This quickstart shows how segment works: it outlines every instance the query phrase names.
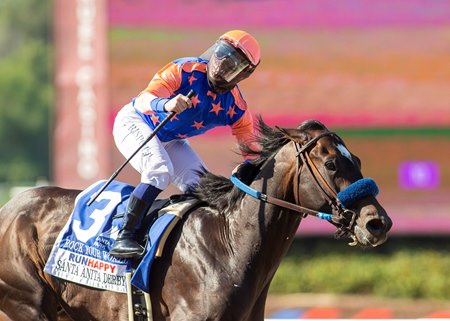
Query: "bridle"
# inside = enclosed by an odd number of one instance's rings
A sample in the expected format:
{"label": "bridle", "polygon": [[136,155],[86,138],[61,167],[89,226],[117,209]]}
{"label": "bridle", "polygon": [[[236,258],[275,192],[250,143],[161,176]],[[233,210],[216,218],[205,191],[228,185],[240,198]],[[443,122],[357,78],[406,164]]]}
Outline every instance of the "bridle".
{"label": "bridle", "polygon": [[338,193],[331,187],[320,173],[316,166],[309,156],[309,151],[311,147],[316,145],[319,140],[324,137],[329,136],[340,139],[338,135],[330,131],[326,131],[313,138],[303,145],[293,140],[297,153],[296,157],[297,161],[296,180],[294,183],[294,194],[296,198],[296,202],[299,203],[299,197],[300,193],[299,188],[300,176],[303,163],[313,178],[315,183],[327,200],[332,209],[333,214],[325,213],[311,209],[267,195],[255,190],[241,181],[236,175],[232,175],[230,179],[234,185],[247,194],[262,201],[288,209],[292,210],[301,214],[305,217],[311,215],[328,221],[337,227],[335,237],[339,238],[343,236],[350,236],[354,238],[353,228],[356,222],[357,216],[355,212],[344,207],[341,203],[338,197]]}
{"label": "bridle", "polygon": [[336,237],[338,238],[349,234],[353,234],[353,228],[356,222],[357,216],[355,212],[344,207],[339,200],[338,194],[328,183],[322,175],[313,161],[312,161],[308,152],[311,147],[316,145],[321,138],[328,136],[341,140],[338,135],[333,132],[327,131],[322,133],[308,141],[305,145],[301,146],[298,142],[294,142],[297,153],[297,182],[295,182],[294,187],[297,191],[296,195],[298,203],[299,199],[299,193],[298,189],[299,185],[301,169],[301,164],[304,164],[313,178],[316,185],[325,197],[328,203],[333,210],[333,214],[329,217],[329,221],[337,227]]}

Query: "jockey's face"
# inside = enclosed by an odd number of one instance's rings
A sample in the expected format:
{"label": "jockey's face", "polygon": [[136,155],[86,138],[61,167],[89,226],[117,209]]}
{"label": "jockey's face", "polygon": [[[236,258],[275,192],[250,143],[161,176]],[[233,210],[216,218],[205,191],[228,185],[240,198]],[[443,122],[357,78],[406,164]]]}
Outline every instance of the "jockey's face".
{"label": "jockey's face", "polygon": [[209,83],[214,90],[219,93],[223,93],[230,90],[239,82],[249,77],[254,69],[244,54],[227,42],[223,40],[219,40],[215,48],[214,52],[209,61],[207,67],[207,74]]}

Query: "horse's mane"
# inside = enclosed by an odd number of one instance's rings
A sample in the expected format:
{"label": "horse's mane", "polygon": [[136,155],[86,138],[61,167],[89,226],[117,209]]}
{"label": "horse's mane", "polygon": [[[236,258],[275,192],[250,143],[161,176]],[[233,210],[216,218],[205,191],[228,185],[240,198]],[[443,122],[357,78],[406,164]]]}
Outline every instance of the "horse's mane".
{"label": "horse's mane", "polygon": [[[240,148],[243,153],[254,156],[253,160],[242,165],[244,167],[240,171],[240,179],[244,182],[248,184],[255,178],[261,167],[268,159],[282,147],[288,143],[289,139],[279,130],[268,126],[258,115],[256,127],[257,134],[254,140],[259,144],[260,149],[256,150],[247,145],[241,145]],[[229,179],[223,176],[214,174],[206,170],[200,173],[201,177],[199,184],[195,186],[191,189],[190,193],[213,208],[222,210],[227,209],[231,209],[238,203],[244,194],[238,188],[233,189],[234,185]],[[323,130],[327,128],[321,122],[314,120],[307,120],[297,127],[300,131],[317,130]]]}

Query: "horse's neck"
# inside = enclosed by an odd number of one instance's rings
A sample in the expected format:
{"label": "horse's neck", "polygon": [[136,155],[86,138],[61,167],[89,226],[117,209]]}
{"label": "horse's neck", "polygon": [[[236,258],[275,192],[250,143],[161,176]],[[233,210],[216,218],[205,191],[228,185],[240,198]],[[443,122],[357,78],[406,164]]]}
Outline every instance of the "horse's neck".
{"label": "horse's neck", "polygon": [[[300,219],[300,215],[294,215],[286,210],[274,205],[257,200],[247,194],[244,198],[239,209],[235,211],[230,219],[230,228],[231,240],[234,247],[239,248],[239,252],[246,257],[246,263],[251,262],[260,267],[264,266],[265,273],[271,278],[288,248],[297,229]],[[292,191],[292,174],[292,164],[274,158],[272,164],[267,164],[262,170],[250,187],[270,196],[293,202]],[[242,253],[245,248],[247,253]]]}

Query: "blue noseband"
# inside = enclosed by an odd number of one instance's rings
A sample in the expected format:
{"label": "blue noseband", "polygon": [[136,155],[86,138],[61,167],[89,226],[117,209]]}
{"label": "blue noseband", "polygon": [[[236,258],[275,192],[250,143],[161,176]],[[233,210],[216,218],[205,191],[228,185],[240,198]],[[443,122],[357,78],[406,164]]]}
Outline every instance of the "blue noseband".
{"label": "blue noseband", "polygon": [[370,178],[363,178],[353,183],[337,194],[337,197],[341,204],[345,207],[358,200],[367,196],[375,196],[380,192],[374,180]]}

